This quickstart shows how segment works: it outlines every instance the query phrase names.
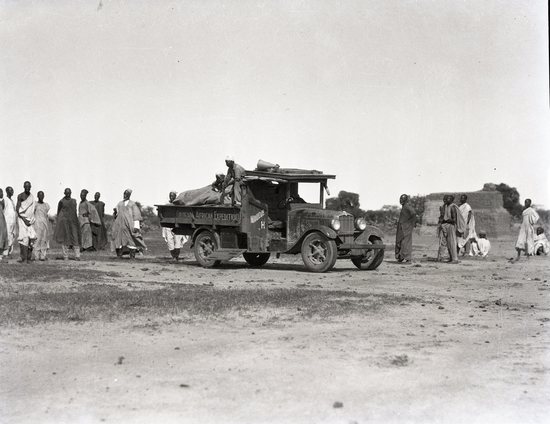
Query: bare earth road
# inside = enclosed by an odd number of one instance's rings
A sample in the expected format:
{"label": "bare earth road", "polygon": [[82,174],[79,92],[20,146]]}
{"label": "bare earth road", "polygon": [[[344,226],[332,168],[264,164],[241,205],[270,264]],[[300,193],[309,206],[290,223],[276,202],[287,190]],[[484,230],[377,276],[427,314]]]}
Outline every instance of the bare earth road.
{"label": "bare earth road", "polygon": [[[513,240],[495,241],[490,261],[466,259],[457,265],[430,262],[432,240],[415,239],[416,264],[405,267],[388,258],[376,272],[357,271],[349,261],[339,261],[335,270],[323,275],[306,273],[297,258],[273,259],[263,269],[250,269],[240,260],[215,269],[198,268],[191,257],[176,265],[163,258],[163,252],[133,261],[90,255],[82,262],[52,260],[23,266],[14,263],[0,264],[0,421],[4,423],[155,423],[545,423],[550,418],[550,258],[536,258],[511,265],[506,259],[513,254]],[[202,310],[192,307],[206,301]]]}

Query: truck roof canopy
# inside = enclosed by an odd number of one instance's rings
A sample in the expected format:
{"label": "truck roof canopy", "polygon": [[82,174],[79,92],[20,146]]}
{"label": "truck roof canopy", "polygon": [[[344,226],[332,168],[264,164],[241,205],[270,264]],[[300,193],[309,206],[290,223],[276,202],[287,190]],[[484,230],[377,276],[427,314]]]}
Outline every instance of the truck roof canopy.
{"label": "truck roof canopy", "polygon": [[262,180],[282,182],[325,182],[329,179],[335,179],[335,175],[321,173],[323,172],[312,170],[294,170],[293,168],[292,172],[279,172],[257,171],[256,170],[252,171],[247,170],[244,178],[252,180],[257,178]]}

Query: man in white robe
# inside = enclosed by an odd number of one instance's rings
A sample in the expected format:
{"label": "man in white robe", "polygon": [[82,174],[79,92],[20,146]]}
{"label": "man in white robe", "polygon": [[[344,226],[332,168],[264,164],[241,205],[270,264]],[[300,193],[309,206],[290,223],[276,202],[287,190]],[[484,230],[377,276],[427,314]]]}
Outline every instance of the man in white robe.
{"label": "man in white robe", "polygon": [[34,197],[30,192],[31,184],[28,180],[24,184],[24,192],[18,195],[17,199],[16,212],[18,217],[17,221],[18,225],[18,240],[20,247],[20,252],[21,258],[18,262],[24,263],[25,262],[29,263],[32,258],[32,254],[33,244],[36,239],[36,235],[34,227],[35,217],[35,201]]}
{"label": "man in white robe", "polygon": [[539,215],[531,206],[531,199],[526,199],[524,203],[524,209],[522,215],[522,222],[516,244],[517,257],[516,257],[515,261],[519,261],[522,250],[527,257],[528,258],[535,254],[534,243],[534,237],[535,235],[534,226],[539,219]]}
{"label": "man in white robe", "polygon": [[463,256],[467,253],[468,249],[467,243],[472,241],[477,238],[475,227],[475,219],[473,211],[471,207],[467,202],[468,196],[464,194],[460,198],[460,202],[459,209],[464,221],[466,224],[466,228],[464,232],[461,237],[457,239],[459,254],[461,250]]}
{"label": "man in white robe", "polygon": [[491,243],[486,237],[485,231],[480,231],[479,236],[474,239],[471,243],[470,250],[470,256],[481,256],[482,258],[486,258],[491,248]]}
{"label": "man in white robe", "polygon": [[7,256],[11,254],[13,250],[13,244],[16,239],[17,235],[17,217],[14,203],[12,199],[14,192],[12,187],[8,186],[6,189],[6,196],[4,199],[5,206],[4,213],[5,218],[7,227],[8,243],[8,247],[2,253],[3,256]]}
{"label": "man in white robe", "polygon": [[[164,239],[167,244],[168,248],[173,259],[177,262],[179,259],[180,252],[182,247],[184,243],[188,241],[189,236],[175,234],[171,228],[166,227],[162,227],[162,235]],[[169,192],[169,203],[173,204],[178,194],[174,191]]]}

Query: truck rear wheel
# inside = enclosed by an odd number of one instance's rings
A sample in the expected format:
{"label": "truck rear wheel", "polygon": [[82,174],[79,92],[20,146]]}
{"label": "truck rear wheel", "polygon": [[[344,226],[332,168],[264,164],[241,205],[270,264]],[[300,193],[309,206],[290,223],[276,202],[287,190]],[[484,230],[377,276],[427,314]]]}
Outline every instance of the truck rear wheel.
{"label": "truck rear wheel", "polygon": [[[356,267],[361,270],[373,270],[377,268],[383,261],[384,255],[384,249],[373,249],[365,251],[367,252],[364,255],[359,257],[352,257],[351,260]],[[374,244],[382,244],[382,240],[376,237],[372,237],[372,240],[369,240]]]}
{"label": "truck rear wheel", "polygon": [[244,252],[243,256],[246,262],[253,267],[259,267],[264,265],[268,261],[270,257],[270,253],[256,253]]}
{"label": "truck rear wheel", "polygon": [[194,244],[194,251],[195,257],[199,264],[203,267],[208,268],[213,267],[219,265],[221,261],[207,258],[218,249],[217,242],[215,236],[209,231],[202,231],[196,238]]}
{"label": "truck rear wheel", "polygon": [[319,232],[313,232],[306,236],[302,243],[301,250],[302,259],[307,269],[312,272],[325,272],[334,267],[337,257],[337,249],[336,242],[328,238],[323,234]]}

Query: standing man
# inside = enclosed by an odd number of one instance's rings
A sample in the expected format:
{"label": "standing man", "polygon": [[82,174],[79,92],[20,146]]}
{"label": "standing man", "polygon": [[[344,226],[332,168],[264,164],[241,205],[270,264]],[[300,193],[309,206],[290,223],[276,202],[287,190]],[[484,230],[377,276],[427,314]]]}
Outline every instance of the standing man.
{"label": "standing man", "polygon": [[526,199],[524,203],[524,209],[522,215],[522,222],[516,245],[517,256],[515,261],[519,261],[521,253],[523,250],[527,258],[535,254],[534,243],[534,237],[535,235],[534,226],[539,219],[539,215],[531,206],[531,199]]}
{"label": "standing man", "polygon": [[232,184],[233,186],[232,194],[231,199],[231,205],[233,206],[236,204],[241,206],[241,201],[242,197],[241,192],[241,188],[245,174],[245,169],[241,166],[235,163],[233,157],[227,156],[225,160],[228,170],[224,181],[222,185],[222,193],[220,197],[220,203],[223,204],[224,194],[225,188]]}
{"label": "standing man", "polygon": [[461,249],[463,249],[462,255],[464,256],[469,250],[467,244],[470,243],[477,238],[475,227],[475,220],[472,208],[467,202],[468,198],[466,194],[462,194],[460,198],[460,204],[459,209],[463,219],[466,223],[466,227],[464,232],[461,237],[458,238],[458,244],[457,248],[459,254]]}
{"label": "standing man", "polygon": [[75,256],[75,260],[80,261],[80,244],[81,240],[80,227],[77,212],[77,207],[76,200],[70,197],[72,193],[70,188],[66,188],[64,191],[64,197],[59,201],[57,211],[57,223],[55,231],[55,239],[62,247],[63,259],[67,261],[69,249],[72,247]]}
{"label": "standing man", "polygon": [[31,188],[31,184],[29,181],[25,181],[24,186],[24,192],[20,193],[17,197],[16,211],[18,219],[18,241],[20,245],[20,254],[21,258],[18,262],[22,263],[31,261],[32,255],[33,244],[36,237],[34,226],[35,219],[34,215],[35,209],[35,201],[34,197],[30,192]]}
{"label": "standing man", "polygon": [[81,251],[91,250],[93,249],[92,236],[92,227],[99,226],[100,224],[99,216],[95,207],[86,199],[89,190],[83,189],[80,194],[81,201],[78,207],[78,217],[81,235]]}
{"label": "standing man", "polygon": [[6,257],[12,253],[13,249],[13,243],[17,236],[17,217],[16,212],[15,205],[12,199],[14,192],[13,188],[9,185],[6,189],[6,198],[4,198],[4,214],[6,222],[7,230],[7,248],[1,254]]}
{"label": "standing man", "polygon": [[[179,259],[180,251],[184,243],[188,241],[189,237],[184,235],[180,235],[174,234],[172,229],[167,227],[162,227],[162,235],[164,239],[167,244],[168,248],[173,259],[177,262]],[[178,194],[174,191],[169,192],[169,203],[172,204],[176,198]]]}
{"label": "standing man", "polygon": [[92,227],[92,243],[95,250],[103,250],[107,243],[107,232],[105,222],[105,203],[99,200],[101,195],[99,192],[96,192],[94,196],[94,201],[89,202],[96,208],[100,221],[100,225]]}
{"label": "standing man", "polygon": [[[7,226],[4,214],[5,206],[5,201],[3,197],[3,191],[0,187],[0,252],[7,251],[8,247],[8,235]],[[0,255],[0,262],[4,257],[4,255]]]}
{"label": "standing man", "polygon": [[48,215],[50,207],[44,200],[44,195],[43,191],[39,191],[37,194],[38,201],[35,208],[35,229],[37,238],[34,247],[36,257],[41,261],[46,261],[47,250],[49,249],[50,227],[50,222]]}
{"label": "standing man", "polygon": [[147,249],[140,231],[140,223],[142,220],[141,213],[137,205],[130,198],[132,193],[132,189],[126,189],[123,194],[123,200],[117,204],[116,211],[116,217],[112,227],[112,237],[117,257],[121,258],[125,247],[129,250],[131,260],[135,258],[136,251]]}
{"label": "standing man", "polygon": [[454,264],[458,263],[457,252],[457,235],[461,237],[465,230],[465,223],[457,205],[453,203],[454,199],[454,195],[445,195],[444,202],[443,213],[439,227],[439,234],[440,240],[438,258],[440,258],[445,250],[448,251],[450,258],[449,262]]}
{"label": "standing man", "polygon": [[395,250],[395,256],[398,262],[410,263],[412,259],[412,237],[413,229],[415,228],[417,220],[416,211],[410,206],[409,202],[410,198],[407,194],[401,194],[399,201],[402,206],[397,227]]}

